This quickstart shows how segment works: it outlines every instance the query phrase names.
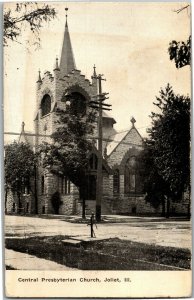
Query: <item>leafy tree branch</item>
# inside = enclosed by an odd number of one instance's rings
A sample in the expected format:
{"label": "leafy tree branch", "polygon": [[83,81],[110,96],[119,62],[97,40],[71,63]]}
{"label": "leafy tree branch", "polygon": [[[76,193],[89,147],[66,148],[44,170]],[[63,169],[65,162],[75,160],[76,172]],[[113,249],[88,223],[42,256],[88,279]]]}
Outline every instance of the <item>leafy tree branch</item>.
{"label": "leafy tree branch", "polygon": [[27,2],[20,3],[16,3],[14,8],[4,8],[4,31],[3,40],[4,46],[8,46],[8,41],[19,42],[20,44],[20,39],[24,30],[27,28],[29,28],[33,34],[35,40],[34,44],[40,45],[40,41],[39,34],[40,30],[43,25],[43,23],[47,23],[56,17],[56,10],[49,5],[45,3]]}

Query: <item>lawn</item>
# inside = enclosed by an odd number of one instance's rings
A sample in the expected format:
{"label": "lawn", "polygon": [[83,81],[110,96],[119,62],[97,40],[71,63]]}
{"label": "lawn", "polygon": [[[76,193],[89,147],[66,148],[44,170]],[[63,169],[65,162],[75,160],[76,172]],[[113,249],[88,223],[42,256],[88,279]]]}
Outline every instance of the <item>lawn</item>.
{"label": "lawn", "polygon": [[36,256],[40,258],[48,259],[67,266],[84,270],[177,270],[177,268],[189,269],[190,265],[191,255],[189,250],[185,249],[169,247],[165,247],[123,240],[117,238],[98,241],[82,242],[79,247],[62,244],[62,240],[69,238],[65,236],[55,236],[53,237],[33,237],[24,239],[10,238],[6,238],[6,248],[15,250],[16,251],[28,253]]}

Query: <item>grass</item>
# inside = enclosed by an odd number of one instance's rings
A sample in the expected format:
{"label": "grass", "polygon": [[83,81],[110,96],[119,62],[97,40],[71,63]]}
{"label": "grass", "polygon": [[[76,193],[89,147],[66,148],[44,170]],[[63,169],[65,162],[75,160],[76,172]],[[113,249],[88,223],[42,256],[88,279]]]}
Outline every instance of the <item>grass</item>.
{"label": "grass", "polygon": [[166,247],[151,245],[123,240],[117,238],[99,241],[82,242],[79,248],[73,246],[63,245],[62,240],[69,238],[65,236],[55,236],[53,237],[33,237],[25,239],[9,238],[6,239],[6,248],[21,252],[29,253],[38,257],[54,261],[60,264],[63,264],[67,266],[84,270],[176,270],[178,268],[190,269],[190,263],[191,255],[189,250],[170,247]]}

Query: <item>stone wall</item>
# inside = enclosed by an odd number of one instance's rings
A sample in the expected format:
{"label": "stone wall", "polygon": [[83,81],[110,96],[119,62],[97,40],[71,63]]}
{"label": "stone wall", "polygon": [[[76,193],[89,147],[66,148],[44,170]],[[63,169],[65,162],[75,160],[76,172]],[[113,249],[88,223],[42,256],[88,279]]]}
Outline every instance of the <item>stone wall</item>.
{"label": "stone wall", "polygon": [[81,215],[82,209],[82,205],[80,201],[79,200],[79,196],[71,195],[63,195],[61,196],[62,204],[59,210],[59,214],[72,215]]}
{"label": "stone wall", "polygon": [[161,214],[162,210],[161,206],[160,206],[156,209],[148,203],[146,203],[146,202],[143,195],[141,196],[126,196],[125,194],[125,196],[121,198],[117,198],[117,201],[115,201],[115,205],[114,208],[117,214],[132,214],[136,215],[147,214]]}
{"label": "stone wall", "polygon": [[10,189],[8,189],[6,194],[6,191],[5,194],[5,211],[8,213],[14,213],[13,206],[14,202],[15,204],[15,212],[17,212],[18,205],[18,201],[16,193],[12,193],[14,192]]}
{"label": "stone wall", "polygon": [[122,142],[117,145],[119,146],[115,147],[115,148],[108,158],[107,161],[110,167],[114,167],[116,165],[120,165],[123,158],[129,150],[129,149],[136,148],[137,150],[141,150],[142,148],[142,139],[138,132],[137,132],[136,128],[132,128],[126,135]]}
{"label": "stone wall", "polygon": [[177,202],[173,202],[175,203],[172,203],[170,207],[170,211],[172,214],[183,215],[187,215],[191,213],[190,209],[190,205],[187,201],[187,203],[183,202],[179,203]]}
{"label": "stone wall", "polygon": [[[150,203],[145,201],[144,196],[145,195],[139,196],[126,196],[116,195],[112,198],[107,197],[103,197],[102,210],[102,214],[113,214],[134,215],[144,215],[161,216],[162,212],[162,205],[160,205],[156,208],[153,207]],[[190,206],[188,202],[186,204],[183,200],[183,202],[172,202],[170,206],[170,215],[179,215],[186,216],[188,215],[190,210]]]}
{"label": "stone wall", "polygon": [[[60,189],[59,182],[59,177],[56,175],[46,172],[45,173],[42,169],[39,175],[38,186],[38,197],[39,209],[38,207],[39,214],[55,214],[55,212],[51,201],[52,197],[55,192],[59,192],[60,201],[62,202],[59,208],[59,214],[71,215],[72,214],[77,214],[81,213],[81,204],[79,201],[79,192],[76,186],[72,183],[70,183],[70,193],[68,194],[62,194]],[[44,194],[41,193],[41,176],[44,176],[44,180],[45,184]]]}
{"label": "stone wall", "polygon": [[[7,194],[5,192],[5,197],[8,199],[5,199],[6,205],[5,209],[6,213],[10,214],[11,213],[19,213],[19,201],[17,193],[12,191],[11,189],[8,189]],[[21,209],[20,213],[25,214],[33,214],[34,212],[34,196],[31,194],[21,194],[20,197],[21,205]]]}

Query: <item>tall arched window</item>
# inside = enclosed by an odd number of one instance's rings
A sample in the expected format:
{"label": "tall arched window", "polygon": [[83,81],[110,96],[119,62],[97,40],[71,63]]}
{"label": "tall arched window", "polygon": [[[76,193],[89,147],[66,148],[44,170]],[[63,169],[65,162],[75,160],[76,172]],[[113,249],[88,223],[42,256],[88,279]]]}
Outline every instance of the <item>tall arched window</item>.
{"label": "tall arched window", "polygon": [[135,156],[131,156],[128,160],[125,166],[125,193],[132,193],[136,192],[136,181],[137,165],[136,158]]}
{"label": "tall arched window", "polygon": [[58,182],[59,186],[59,190],[61,194],[66,194],[64,195],[69,194],[70,194],[71,185],[70,180],[66,177],[59,177],[58,180],[59,180]]}
{"label": "tall arched window", "polygon": [[134,156],[131,156],[126,163],[125,167],[124,182],[124,189],[125,193],[136,193],[141,194],[143,190],[143,179],[141,175],[140,165],[139,164],[138,157]]}
{"label": "tall arched window", "polygon": [[120,180],[119,171],[117,168],[115,171],[114,169],[113,180],[113,192],[114,194],[118,194],[120,191]]}
{"label": "tall arched window", "polygon": [[45,185],[44,176],[41,176],[41,194],[44,194],[45,192]]}
{"label": "tall arched window", "polygon": [[46,114],[50,113],[51,109],[51,97],[47,94],[45,95],[44,96],[41,103],[42,115],[43,116],[48,115]]}
{"label": "tall arched window", "polygon": [[91,154],[89,161],[89,166],[90,170],[97,170],[98,159],[96,155],[95,154]]}

